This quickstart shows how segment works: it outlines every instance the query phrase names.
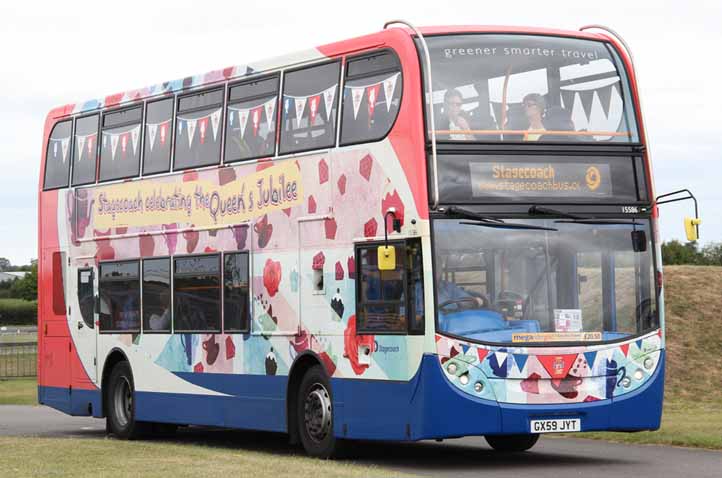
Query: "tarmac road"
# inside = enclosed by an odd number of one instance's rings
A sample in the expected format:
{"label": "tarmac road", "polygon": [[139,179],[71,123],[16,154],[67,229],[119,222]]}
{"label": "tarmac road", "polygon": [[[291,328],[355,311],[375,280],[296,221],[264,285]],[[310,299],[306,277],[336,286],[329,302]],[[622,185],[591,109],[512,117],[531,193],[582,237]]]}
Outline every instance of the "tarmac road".
{"label": "tarmac road", "polygon": [[[412,443],[354,442],[348,447],[347,458],[355,462],[422,476],[463,478],[475,476],[554,478],[573,477],[636,478],[649,477],[722,478],[722,452],[673,447],[628,445],[597,441],[543,437],[530,452],[518,454],[499,454],[490,449],[482,437],[468,437],[439,443],[431,441]],[[98,438],[105,436],[105,420],[68,416],[46,407],[18,406],[0,406],[0,435],[7,436],[79,437]],[[269,452],[281,455],[300,453],[298,449],[290,446],[285,435],[279,434],[189,427],[181,430],[173,440],[177,442],[195,443],[202,442],[232,449],[242,448]]]}

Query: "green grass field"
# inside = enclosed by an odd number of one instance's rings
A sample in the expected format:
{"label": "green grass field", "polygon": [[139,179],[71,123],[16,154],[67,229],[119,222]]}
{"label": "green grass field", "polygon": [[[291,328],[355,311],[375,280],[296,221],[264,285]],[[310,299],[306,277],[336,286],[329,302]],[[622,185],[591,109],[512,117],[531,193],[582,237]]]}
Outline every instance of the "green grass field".
{"label": "green grass field", "polygon": [[28,379],[14,379],[0,380],[0,405],[37,405],[37,385],[35,377]]}
{"label": "green grass field", "polygon": [[716,403],[673,402],[668,400],[665,404],[661,429],[653,432],[619,433],[608,432],[576,434],[575,437],[607,440],[618,442],[642,444],[660,444],[715,449],[722,450],[722,402]]}
{"label": "green grass field", "polygon": [[232,444],[224,446],[211,446],[195,443],[178,443],[151,441],[122,441],[113,439],[37,438],[0,437],[0,449],[3,455],[1,470],[2,476],[25,477],[45,476],[66,477],[90,477],[107,476],[135,478],[139,476],[148,477],[226,477],[246,476],[282,478],[329,477],[375,477],[408,476],[384,469],[345,462],[316,460],[299,455],[290,455],[285,452],[256,451],[252,445],[250,450],[235,448]]}

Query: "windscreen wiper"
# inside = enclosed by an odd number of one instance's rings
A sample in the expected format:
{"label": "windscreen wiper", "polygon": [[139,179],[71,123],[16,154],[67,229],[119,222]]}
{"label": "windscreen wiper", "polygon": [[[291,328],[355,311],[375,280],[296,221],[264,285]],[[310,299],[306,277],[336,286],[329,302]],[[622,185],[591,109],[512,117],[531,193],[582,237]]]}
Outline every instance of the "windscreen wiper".
{"label": "windscreen wiper", "polygon": [[529,208],[528,213],[533,216],[557,216],[575,220],[581,220],[586,218],[558,210],[550,208],[534,205]]}
{"label": "windscreen wiper", "polygon": [[449,215],[460,216],[464,218],[473,220],[475,222],[467,221],[463,221],[459,224],[483,226],[495,228],[515,229],[557,231],[557,229],[549,227],[529,225],[530,224],[507,223],[501,219],[488,216],[464,209],[453,206],[446,209],[445,214]]}
{"label": "windscreen wiper", "polygon": [[487,221],[496,223],[500,224],[504,224],[504,221],[501,219],[488,216],[477,213],[466,209],[460,208],[453,206],[451,206],[446,209],[445,214],[448,215],[460,216],[467,219],[471,219],[483,221]]}
{"label": "windscreen wiper", "polygon": [[460,224],[482,226],[494,228],[507,229],[539,230],[548,231],[558,231],[558,229],[549,227],[515,223],[501,222],[494,222],[486,220],[477,220],[473,222],[471,221],[461,221]]}
{"label": "windscreen wiper", "polygon": [[610,219],[593,219],[581,218],[579,219],[575,219],[557,220],[553,222],[558,223],[571,223],[591,225],[642,225],[642,224],[633,220],[629,221]]}

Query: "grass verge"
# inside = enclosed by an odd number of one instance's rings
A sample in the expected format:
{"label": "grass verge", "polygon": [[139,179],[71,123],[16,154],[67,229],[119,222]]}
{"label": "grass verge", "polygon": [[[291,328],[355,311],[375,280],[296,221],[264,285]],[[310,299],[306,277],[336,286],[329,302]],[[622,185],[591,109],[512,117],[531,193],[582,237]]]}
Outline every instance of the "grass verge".
{"label": "grass verge", "polygon": [[225,446],[213,447],[196,443],[190,444],[144,441],[123,441],[110,439],[32,438],[0,437],[0,448],[3,452],[3,471],[14,477],[54,476],[59,477],[84,477],[111,476],[135,478],[140,475],[147,477],[222,476],[287,477],[298,478],[322,476],[327,477],[370,477],[403,476],[389,470],[343,462],[323,461],[300,456],[234,449]]}
{"label": "grass verge", "polygon": [[37,385],[35,377],[28,379],[18,379],[0,380],[0,405],[37,405]]}
{"label": "grass verge", "polygon": [[694,403],[687,401],[667,401],[665,405],[661,428],[659,430],[633,433],[595,432],[566,435],[573,437],[604,440],[624,443],[669,445],[722,450],[722,402],[717,403],[711,402]]}

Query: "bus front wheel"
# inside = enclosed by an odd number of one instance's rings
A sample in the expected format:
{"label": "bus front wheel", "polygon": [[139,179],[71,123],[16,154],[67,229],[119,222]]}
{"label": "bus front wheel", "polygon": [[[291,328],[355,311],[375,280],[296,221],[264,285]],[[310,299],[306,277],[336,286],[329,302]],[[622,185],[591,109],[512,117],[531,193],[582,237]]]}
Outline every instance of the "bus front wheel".
{"label": "bus front wheel", "polygon": [[300,384],[296,407],[298,428],[301,441],[306,453],[311,456],[325,459],[331,457],[336,449],[337,441],[333,432],[333,407],[330,383],[321,365],[315,365],[306,372]]}
{"label": "bus front wheel", "polygon": [[490,435],[484,436],[487,442],[495,451],[502,452],[522,452],[531,449],[537,442],[539,438],[539,434],[522,434],[520,435]]}

